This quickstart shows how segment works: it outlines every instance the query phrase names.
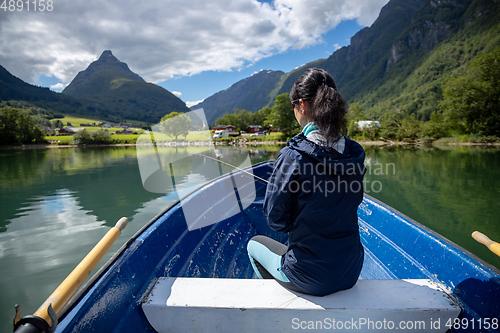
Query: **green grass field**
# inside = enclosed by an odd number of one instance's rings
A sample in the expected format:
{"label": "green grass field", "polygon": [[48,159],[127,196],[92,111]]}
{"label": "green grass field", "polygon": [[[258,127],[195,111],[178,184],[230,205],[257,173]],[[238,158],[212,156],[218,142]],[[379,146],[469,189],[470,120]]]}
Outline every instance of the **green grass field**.
{"label": "green grass field", "polygon": [[[184,136],[179,136],[177,137],[177,141],[195,142],[200,141],[208,141],[209,139],[210,131],[206,130],[208,131],[193,131],[189,133],[186,137]],[[170,142],[175,141],[175,137],[160,133],[155,132],[154,135],[155,141],[160,142]]]}
{"label": "green grass field", "polygon": [[[136,143],[137,140],[144,131],[142,129],[138,131],[138,134],[113,134],[119,130],[123,130],[120,128],[109,128],[108,131],[114,135],[112,135],[114,143]],[[191,142],[208,141],[209,131],[202,132],[200,131],[194,131],[185,137],[180,135],[176,141],[183,142]],[[277,132],[264,136],[246,137],[251,141],[280,141],[281,132]],[[70,144],[72,137],[71,135],[62,135],[60,136],[46,136],[45,139],[49,141],[61,141],[52,144]],[[155,142],[170,142],[175,141],[175,138],[161,133],[154,133]],[[102,129],[99,127],[86,127],[85,130],[92,131],[96,131]],[[238,137],[234,139],[241,138]]]}
{"label": "green grass field", "polygon": [[[113,134],[119,130],[123,130],[120,128],[109,128],[108,131],[112,134],[112,138],[115,143],[135,143],[140,136],[144,131],[143,129],[137,130],[138,134]],[[193,133],[188,134],[187,137],[181,136],[177,137],[177,141],[181,142],[185,141],[190,142],[203,141],[207,141],[208,133],[202,133],[198,131]],[[61,135],[59,136],[46,136],[45,140],[56,141],[60,141],[52,144],[70,144],[73,137],[72,135]],[[175,141],[174,137],[159,133],[154,133],[155,141],[160,142],[168,142]],[[86,127],[85,130],[90,131],[96,131],[102,129],[99,127]]]}
{"label": "green grass field", "polygon": [[65,117],[61,119],[59,118],[63,123],[66,126],[68,122],[72,124],[72,126],[76,127],[80,127],[80,124],[85,123],[91,124],[96,123],[96,125],[99,121],[103,122],[103,120],[84,118],[82,118],[77,116],[65,115]]}
{"label": "green grass field", "polygon": [[[124,129],[122,128],[109,128],[97,127],[91,126],[93,127],[84,127],[85,129],[86,130],[90,132],[94,131],[103,130],[108,130],[109,133],[112,134],[116,133],[117,131],[121,131]],[[141,134],[145,131],[144,129],[136,128],[131,128],[129,129],[133,131],[138,133],[136,134]],[[77,125],[76,127],[78,127]]]}
{"label": "green grass field", "polygon": [[[117,144],[124,143],[132,143],[132,144],[136,143],[137,139],[139,138],[140,134],[127,134],[123,135],[112,135],[113,143]],[[45,136],[45,140],[50,141],[59,141],[57,142],[52,142],[51,144],[57,145],[61,145],[70,144],[73,138],[73,136],[69,135],[65,136],[61,135],[62,136]]]}
{"label": "green grass field", "polygon": [[140,134],[124,134],[122,135],[113,135],[113,137],[112,137],[114,141],[120,141],[123,143],[136,143],[137,139],[139,138]]}
{"label": "green grass field", "polygon": [[60,135],[62,136],[45,136],[45,140],[50,141],[60,141],[58,142],[54,142],[50,144],[70,144],[71,140],[72,140],[72,136],[64,136]]}
{"label": "green grass field", "polygon": [[268,135],[260,136],[255,136],[251,137],[249,134],[247,137],[247,139],[251,141],[280,141],[280,138],[282,134],[281,132],[272,132]]}

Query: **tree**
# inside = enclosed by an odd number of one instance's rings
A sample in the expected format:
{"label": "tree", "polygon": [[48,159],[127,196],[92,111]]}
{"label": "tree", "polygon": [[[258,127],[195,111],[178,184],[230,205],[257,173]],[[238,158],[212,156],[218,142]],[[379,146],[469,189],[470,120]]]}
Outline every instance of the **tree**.
{"label": "tree", "polygon": [[237,118],[234,114],[230,114],[226,113],[223,117],[217,119],[215,122],[216,125],[232,125],[236,127],[242,129],[237,125],[239,124],[239,120]]}
{"label": "tree", "polygon": [[112,136],[111,135],[108,131],[100,129],[92,133],[91,133],[94,145],[95,144],[104,144],[113,142]]}
{"label": "tree", "polygon": [[104,144],[113,142],[111,135],[106,131],[102,129],[94,132],[89,132],[84,129],[77,132],[73,135],[72,144],[82,145],[87,144]]}
{"label": "tree", "polygon": [[240,128],[240,130],[246,130],[249,125],[254,125],[253,122],[254,114],[248,110],[235,108],[234,113],[235,116],[238,121],[238,123],[233,125]]}
{"label": "tree", "polygon": [[391,140],[404,141],[416,141],[419,137],[421,129],[421,122],[416,119],[414,114],[408,115],[398,110],[394,110],[385,113],[381,120],[380,137]]}
{"label": "tree", "polygon": [[[469,134],[490,135],[500,136],[500,48],[497,49],[491,53],[482,55],[472,63],[466,74],[460,77],[454,78],[447,81],[443,84],[443,94],[444,98],[440,105],[441,108],[447,117],[455,124],[455,128]],[[462,128],[459,127],[463,124]]]}
{"label": "tree", "polygon": [[44,140],[44,133],[34,119],[28,112],[13,108],[5,107],[0,109],[0,145],[11,144],[26,144],[40,142]]}
{"label": "tree", "polygon": [[365,113],[364,109],[361,107],[359,103],[352,103],[349,107],[349,112],[348,110],[347,117],[348,121],[349,121],[353,120],[357,122],[357,121],[366,120]]}
{"label": "tree", "polygon": [[446,121],[445,116],[441,113],[432,112],[431,117],[430,115],[430,120],[422,125],[422,129],[421,136],[428,141],[432,141],[440,138],[449,136],[451,131],[450,127],[449,122]]}
{"label": "tree", "polygon": [[256,125],[260,125],[264,127],[265,126],[265,122],[267,118],[272,111],[272,108],[268,107],[265,107],[253,114],[253,124]]}
{"label": "tree", "polygon": [[252,124],[253,114],[247,110],[241,109],[236,108],[233,114],[226,114],[222,117],[216,120],[215,125],[233,125],[238,130],[246,130],[247,126]]}
{"label": "tree", "polygon": [[51,126],[53,129],[58,128],[63,128],[64,126],[63,122],[59,119],[56,120],[52,122],[52,126]]}
{"label": "tree", "polygon": [[91,133],[84,129],[84,130],[79,131],[74,134],[72,140],[71,144],[81,145],[88,144],[92,144],[93,142],[92,138]]}
{"label": "tree", "polygon": [[191,120],[188,116],[183,113],[177,112],[172,112],[161,118],[160,123],[160,127],[164,133],[170,136],[174,136],[176,141],[178,136],[182,135],[186,137],[189,133],[189,130],[191,126]]}
{"label": "tree", "polygon": [[403,141],[415,142],[419,138],[421,130],[421,122],[415,118],[415,113],[406,116],[402,119],[401,126],[397,132],[398,140]]}
{"label": "tree", "polygon": [[300,132],[300,127],[295,117],[293,109],[292,109],[288,93],[286,93],[276,96],[272,109],[268,116],[266,120],[266,125],[271,125],[275,128],[281,128],[284,137],[289,138],[296,134]]}
{"label": "tree", "polygon": [[348,130],[348,134],[353,137],[356,135],[361,134],[361,132],[357,123],[361,120],[365,120],[364,111],[364,109],[358,104],[360,103],[353,103],[349,106],[349,110],[347,114]]}
{"label": "tree", "polygon": [[234,125],[237,130],[246,130],[249,125],[259,125],[264,126],[264,123],[268,115],[272,109],[268,107],[264,107],[264,108],[254,113],[247,110],[241,109],[236,108],[233,114],[226,114],[222,117],[217,119],[215,123],[217,125]]}

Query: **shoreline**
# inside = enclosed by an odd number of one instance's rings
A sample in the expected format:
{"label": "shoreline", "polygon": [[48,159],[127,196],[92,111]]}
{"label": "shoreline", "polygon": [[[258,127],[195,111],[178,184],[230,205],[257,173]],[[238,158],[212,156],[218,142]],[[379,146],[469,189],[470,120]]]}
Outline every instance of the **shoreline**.
{"label": "shoreline", "polygon": [[433,142],[429,143],[419,142],[395,142],[389,141],[391,142],[381,141],[357,141],[360,145],[364,145],[397,146],[409,145],[418,146],[500,146],[500,142],[486,143],[464,142]]}
{"label": "shoreline", "polygon": [[[180,147],[187,146],[206,146],[210,145],[219,146],[238,146],[242,147],[247,146],[272,145],[286,145],[286,142],[282,141],[250,141],[237,140],[229,142],[207,142],[173,142],[154,144],[160,146]],[[404,146],[408,145],[412,146],[493,146],[491,147],[500,146],[500,142],[488,143],[460,142],[432,143],[426,143],[414,142],[416,143],[402,142],[382,141],[357,141],[360,145],[375,146]],[[33,144],[14,146],[10,145],[4,146],[0,146],[0,150],[33,149],[73,148],[100,147],[117,147],[138,146],[134,143],[118,143],[116,144],[100,144],[78,145]]]}

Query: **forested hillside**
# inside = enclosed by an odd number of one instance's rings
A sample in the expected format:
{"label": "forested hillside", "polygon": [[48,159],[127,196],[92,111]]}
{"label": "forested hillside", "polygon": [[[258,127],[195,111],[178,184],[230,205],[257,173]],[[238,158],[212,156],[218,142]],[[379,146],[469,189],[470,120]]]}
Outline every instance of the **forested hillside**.
{"label": "forested hillside", "polygon": [[157,122],[166,114],[173,112],[185,112],[189,110],[185,104],[177,97],[165,89],[157,85],[145,82],[140,76],[132,72],[127,65],[115,58],[110,50],[103,52],[98,60],[90,64],[86,70],[80,72],[66,88],[62,94],[96,102],[120,114],[123,119],[139,120],[151,123]]}
{"label": "forested hillside", "polygon": [[100,58],[94,62],[85,70],[80,72],[62,94],[54,92],[48,89],[31,85],[10,74],[4,67],[0,66],[0,106],[9,106],[26,109],[50,119],[57,116],[62,118],[64,114],[76,115],[92,119],[104,119],[113,121],[136,120],[152,123],[158,122],[164,115],[174,111],[179,112],[189,111],[186,105],[177,97],[163,88],[154,84],[145,82],[140,76],[132,72],[125,63],[121,62],[112,55],[111,51],[104,51]]}
{"label": "forested hillside", "polygon": [[[334,77],[341,92],[349,103],[359,102],[368,118],[379,118],[388,111],[399,110],[409,114],[415,114],[419,120],[429,119],[431,112],[439,110],[439,103],[442,99],[442,84],[450,78],[464,74],[470,64],[482,54],[489,53],[500,46],[500,3],[490,0],[427,0],[418,8],[420,1],[391,0],[382,10],[381,14],[372,27],[363,29],[351,39],[351,45],[337,51],[326,60],[317,62],[315,66],[328,70]],[[279,92],[287,92],[295,80],[311,64],[308,64],[291,73]]]}
{"label": "forested hillside", "polygon": [[214,124],[216,120],[224,115],[233,113],[236,108],[248,110],[254,112],[266,106],[272,105],[277,92],[282,83],[282,79],[285,73],[281,71],[272,71],[264,70],[236,83],[226,90],[219,92],[212,96],[206,99],[201,103],[192,107],[192,110],[203,108],[207,116],[207,120],[210,124]]}
{"label": "forested hillside", "polygon": [[[332,74],[340,91],[349,104],[356,103],[364,110],[363,117],[370,119],[379,119],[388,112],[397,111],[415,115],[416,119],[428,120],[432,112],[440,111],[439,102],[443,99],[442,86],[447,80],[464,74],[475,59],[500,47],[500,2],[492,0],[391,0],[381,11],[379,16],[372,26],[362,29],[352,38],[349,46],[339,49],[326,59],[319,59],[288,73],[281,75],[279,79],[269,79],[265,84],[261,82],[259,88],[259,94],[272,96],[271,101],[260,108],[272,105],[272,101],[277,95],[288,92],[299,76],[309,67],[317,67],[325,69]],[[220,117],[224,113],[232,113],[235,108],[244,109],[254,112],[259,110],[256,105],[248,106],[241,102],[246,98],[245,93],[252,95],[252,89],[234,90],[251,77],[235,84],[230,88],[206,99],[204,105],[211,105],[205,109],[209,121]]]}
{"label": "forested hillside", "polygon": [[94,119],[99,119],[120,120],[119,115],[112,110],[108,109],[99,103],[91,102],[53,92],[46,88],[38,87],[27,83],[9,73],[4,67],[0,66],[0,105],[31,109],[36,109],[36,113],[52,119],[57,116],[62,118],[64,114],[72,114],[85,116]]}
{"label": "forested hillside", "polygon": [[[352,38],[349,46],[339,49],[326,59],[319,59],[288,73],[270,70],[261,71],[206,99],[191,109],[203,107],[210,124],[237,109],[255,112],[272,105],[277,95],[288,92],[298,77],[309,67],[322,67],[332,74],[340,91],[349,104],[356,103],[365,119],[380,119],[388,113],[397,111],[409,115],[415,115],[416,120],[429,120],[433,112],[439,113],[443,98],[443,89],[450,80],[465,75],[474,61],[500,47],[500,2],[496,0],[391,0],[382,9],[379,16],[372,26],[362,29]],[[185,112],[189,110],[181,100],[163,88],[145,81],[112,55],[111,51],[105,51],[98,60],[89,65],[87,69],[79,73],[62,94],[28,84],[13,76],[4,68],[0,66],[0,101],[0,105],[27,108],[38,108],[37,112],[49,115],[63,114],[74,114],[95,119],[124,120],[137,120],[154,123],[170,112]]]}

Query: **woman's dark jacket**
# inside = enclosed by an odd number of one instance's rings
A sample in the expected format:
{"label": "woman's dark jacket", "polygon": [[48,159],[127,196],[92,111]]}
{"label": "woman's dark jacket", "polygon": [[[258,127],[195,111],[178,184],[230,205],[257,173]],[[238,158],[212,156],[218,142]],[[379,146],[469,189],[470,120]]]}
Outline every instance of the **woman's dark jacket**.
{"label": "woman's dark jacket", "polygon": [[289,246],[282,263],[282,269],[291,282],[306,293],[319,296],[325,295],[354,286],[358,278],[363,264],[364,254],[359,235],[357,209],[363,198],[363,178],[365,171],[364,162],[365,152],[359,144],[346,137],[344,153],[339,153],[335,149],[321,146],[309,140],[301,133],[289,141],[287,146],[280,151],[267,188],[264,206],[264,212],[270,227],[277,231],[289,233]]}

